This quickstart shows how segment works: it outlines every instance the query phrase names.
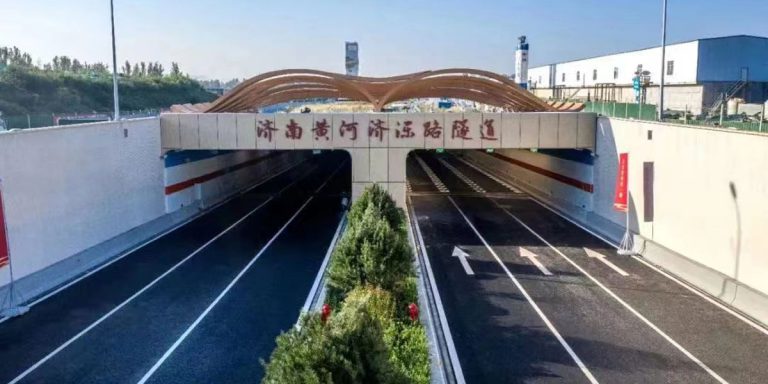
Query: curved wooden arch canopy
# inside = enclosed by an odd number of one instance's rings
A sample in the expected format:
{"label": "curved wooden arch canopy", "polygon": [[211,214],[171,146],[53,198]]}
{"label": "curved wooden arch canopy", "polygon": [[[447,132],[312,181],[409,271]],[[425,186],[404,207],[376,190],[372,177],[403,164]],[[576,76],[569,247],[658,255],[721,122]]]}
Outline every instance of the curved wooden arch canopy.
{"label": "curved wooden arch canopy", "polygon": [[328,72],[305,69],[292,69],[275,71],[262,74],[246,80],[227,94],[207,105],[201,106],[204,112],[241,112],[289,101],[317,98],[340,98],[357,101],[370,102],[376,111],[381,111],[384,106],[392,102],[415,98],[434,98],[443,97],[465,99],[503,108],[510,111],[533,112],[556,111],[555,107],[541,100],[502,75],[482,70],[457,68],[422,72],[393,77],[380,78],[349,76]]}

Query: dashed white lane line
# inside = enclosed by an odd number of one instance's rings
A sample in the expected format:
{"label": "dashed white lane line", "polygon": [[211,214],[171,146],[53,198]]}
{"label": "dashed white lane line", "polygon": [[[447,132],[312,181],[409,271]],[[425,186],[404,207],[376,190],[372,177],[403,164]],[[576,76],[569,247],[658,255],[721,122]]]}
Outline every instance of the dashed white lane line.
{"label": "dashed white lane line", "polygon": [[[274,200],[274,196],[271,196],[245,215],[197,249],[159,276],[107,313],[61,345],[9,382],[9,384],[14,384],[20,381],[53,357],[86,334],[145,292],[203,250],[218,239],[236,227],[268,203]],[[303,178],[298,178],[280,190],[276,195],[277,196]]]}
{"label": "dashed white lane line", "polygon": [[515,193],[522,193],[521,191],[505,181],[492,174],[472,163],[460,157],[455,157],[460,161],[467,165],[486,176],[503,186],[511,191]]}
{"label": "dashed white lane line", "polygon": [[[248,263],[213,301],[209,305],[162,356],[138,382],[138,384],[145,384],[152,376],[183,342],[199,324],[229,292],[234,286],[271,245],[287,228],[315,197],[311,195],[290,218],[270,239]],[[314,191],[318,193],[341,167],[339,167],[336,171],[331,174],[320,187]]]}
{"label": "dashed white lane line", "polygon": [[448,322],[433,273],[427,250],[412,202],[410,202],[411,214],[414,219],[413,221],[416,231],[416,236],[419,246],[423,253],[423,260],[428,281],[430,285],[430,289],[434,298],[437,309],[440,326],[445,339],[447,349],[454,375],[457,384],[465,384],[465,380]]}
{"label": "dashed white lane line", "polygon": [[627,272],[617,266],[606,258],[608,257],[598,252],[586,247],[583,248],[586,253],[588,257],[596,259],[616,272],[622,276],[630,276]]}
{"label": "dashed white lane line", "polygon": [[475,192],[484,194],[487,192],[475,182],[461,172],[442,158],[438,158],[439,162],[455,175],[466,184],[470,186]]}
{"label": "dashed white lane line", "polygon": [[498,203],[494,202],[499,208],[543,242],[551,249],[573,266],[614,299],[663,338],[704,370],[717,381],[721,383],[728,383],[725,380],[695,356],[640,313],[617,295],[610,289],[595,278],[579,265],[544,238],[515,215],[502,207]]}
{"label": "dashed white lane line", "polygon": [[514,275],[509,270],[500,258],[461,209],[451,196],[447,197],[485,247],[501,267],[517,288],[523,295],[530,305],[552,333],[561,345],[575,362],[582,372],[591,383],[599,383],[591,372],[559,332],[548,318],[543,312]]}
{"label": "dashed white lane line", "polygon": [[419,155],[414,155],[416,160],[438,190],[439,192],[446,193],[450,192],[448,188],[445,185],[427,164],[423,160]]}

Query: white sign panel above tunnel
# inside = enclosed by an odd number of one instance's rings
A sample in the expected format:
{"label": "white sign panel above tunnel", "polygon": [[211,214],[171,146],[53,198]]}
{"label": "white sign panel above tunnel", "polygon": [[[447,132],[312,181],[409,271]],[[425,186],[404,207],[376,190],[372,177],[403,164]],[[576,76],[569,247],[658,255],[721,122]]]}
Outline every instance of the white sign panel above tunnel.
{"label": "white sign panel above tunnel", "polygon": [[541,112],[513,113],[490,113],[469,112],[465,113],[405,114],[387,113],[311,114],[218,114],[214,113],[196,114],[161,114],[163,148],[168,149],[279,149],[283,150],[304,149],[392,148],[429,149],[568,148],[594,149],[596,122],[596,114],[579,112],[563,113]]}

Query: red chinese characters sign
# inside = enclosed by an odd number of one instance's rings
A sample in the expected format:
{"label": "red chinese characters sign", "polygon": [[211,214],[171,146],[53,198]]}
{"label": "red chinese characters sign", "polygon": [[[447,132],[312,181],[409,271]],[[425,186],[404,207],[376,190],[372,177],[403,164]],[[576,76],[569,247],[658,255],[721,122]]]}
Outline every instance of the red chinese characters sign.
{"label": "red chinese characters sign", "polygon": [[266,138],[268,142],[272,142],[273,135],[274,131],[277,131],[277,128],[274,128],[274,123],[270,120],[261,120],[257,122],[257,137],[262,138]]}
{"label": "red chinese characters sign", "polygon": [[319,140],[323,137],[326,141],[330,139],[328,133],[329,135],[329,125],[326,119],[315,121],[315,126],[312,130],[315,140]]}
{"label": "red chinese characters sign", "polygon": [[380,119],[376,119],[369,122],[369,130],[368,128],[369,137],[377,139],[381,142],[383,139],[385,132],[389,131],[384,121]]}
{"label": "red chinese characters sign", "polygon": [[462,120],[455,120],[452,125],[452,139],[459,138],[463,140],[473,140],[469,135],[470,130],[467,119]]}
{"label": "red chinese characters sign", "polygon": [[339,133],[341,137],[345,137],[345,134],[348,134],[351,141],[355,141],[357,138],[357,130],[358,122],[350,122],[348,123],[343,119],[339,128]]}
{"label": "red chinese characters sign", "polygon": [[489,140],[494,141],[499,139],[495,136],[494,119],[485,119],[482,124],[480,128],[481,138],[484,140]]}
{"label": "red chinese characters sign", "polygon": [[303,128],[297,123],[296,123],[294,119],[290,119],[286,127],[285,137],[292,140],[300,140],[303,132]]}
{"label": "red chinese characters sign", "polygon": [[442,132],[442,128],[437,120],[428,121],[423,124],[424,130],[424,137],[427,138],[440,139]]}
{"label": "red chinese characters sign", "polygon": [[619,156],[619,165],[617,174],[614,204],[614,209],[621,212],[627,212],[628,208],[628,153],[621,153]]}

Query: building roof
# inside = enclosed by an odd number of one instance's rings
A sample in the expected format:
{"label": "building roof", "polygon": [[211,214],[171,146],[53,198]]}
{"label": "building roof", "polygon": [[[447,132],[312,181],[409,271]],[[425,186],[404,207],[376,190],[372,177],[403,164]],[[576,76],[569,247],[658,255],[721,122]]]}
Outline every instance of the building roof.
{"label": "building roof", "polygon": [[[637,49],[626,50],[607,54],[597,55],[581,58],[534,66],[530,69],[545,67],[552,65],[562,64],[586,60],[634,52],[637,52],[662,47],[659,45]],[[667,46],[679,45],[699,41],[736,38],[752,38],[768,40],[768,37],[740,34],[742,35],[732,35],[715,37],[711,37],[688,40],[680,41],[667,44]]]}

